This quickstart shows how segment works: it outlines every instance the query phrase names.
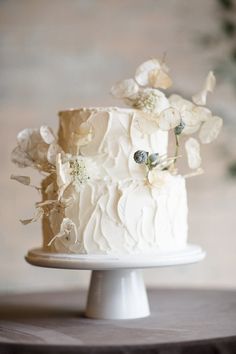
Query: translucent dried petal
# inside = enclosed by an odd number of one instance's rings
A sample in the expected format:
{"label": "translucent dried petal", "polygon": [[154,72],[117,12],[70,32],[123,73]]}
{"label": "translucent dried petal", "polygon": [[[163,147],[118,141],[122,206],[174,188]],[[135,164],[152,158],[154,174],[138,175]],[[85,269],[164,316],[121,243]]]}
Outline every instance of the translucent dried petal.
{"label": "translucent dried petal", "polygon": [[146,61],[139,66],[136,71],[135,75],[135,79],[139,85],[144,86],[148,85],[149,83],[149,73],[155,69],[160,69],[161,67],[161,66],[160,62],[156,59],[152,59],[147,61]]}
{"label": "translucent dried petal", "polygon": [[166,131],[167,131],[174,128],[178,125],[180,124],[181,118],[179,113],[176,109],[172,108],[168,108],[161,112],[160,116],[159,117],[159,126],[161,130]]}
{"label": "translucent dried petal", "polygon": [[36,211],[33,217],[34,218],[24,220],[20,220],[20,222],[24,225],[26,225],[30,223],[38,221],[43,215],[44,214],[44,210],[40,207],[38,207],[37,206]]}
{"label": "translucent dried petal", "polygon": [[48,144],[51,144],[55,141],[55,137],[51,128],[45,125],[40,127],[40,134],[44,142]]}
{"label": "translucent dried petal", "polygon": [[77,229],[75,224],[71,219],[67,218],[63,218],[60,228],[60,230],[58,234],[53,237],[50,241],[48,245],[50,246],[57,238],[60,238],[60,241],[63,241],[63,244],[68,245],[74,244],[76,243],[78,238],[77,235]]}
{"label": "translucent dried petal", "polygon": [[172,81],[168,74],[164,71],[162,67],[160,68],[156,68],[149,72],[148,81],[149,81],[149,85],[154,88],[160,88],[165,89],[169,88],[172,84]]}
{"label": "translucent dried petal", "polygon": [[208,108],[200,106],[196,106],[193,110],[193,112],[197,115],[198,119],[202,122],[204,122],[209,119],[212,115],[211,111]]}
{"label": "translucent dried petal", "polygon": [[22,184],[26,185],[30,185],[30,183],[31,181],[29,176],[25,176],[15,175],[12,174],[10,177],[10,179],[15,180]]}
{"label": "translucent dried petal", "polygon": [[111,89],[111,93],[114,97],[119,98],[129,98],[135,95],[139,90],[139,88],[136,82],[132,79],[127,79],[117,82]]}
{"label": "translucent dried petal", "polygon": [[181,96],[176,94],[174,94],[170,96],[169,99],[170,106],[177,109],[182,112],[186,110],[188,111],[192,111],[194,109],[195,105],[190,101],[185,99]]}
{"label": "translucent dried petal", "polygon": [[217,116],[213,116],[203,123],[199,133],[199,136],[201,143],[206,144],[210,143],[214,140],[216,139],[219,134],[223,124],[223,119]]}
{"label": "translucent dried petal", "polygon": [[33,168],[34,164],[33,162],[25,152],[21,150],[19,146],[18,146],[12,151],[11,156],[11,158],[12,162],[18,165],[18,167],[19,167],[23,168],[32,166]]}
{"label": "translucent dried petal", "polygon": [[207,76],[204,87],[203,88],[200,92],[192,97],[194,103],[198,105],[205,105],[206,103],[207,96],[208,92],[213,92],[214,88],[215,88],[216,80],[214,75],[212,71],[210,71]]}
{"label": "translucent dried petal", "polygon": [[42,138],[39,130],[37,129],[25,129],[19,133],[17,137],[18,144],[21,150],[25,152],[30,160],[31,158],[35,165],[47,162],[47,154],[48,144],[46,144]]}
{"label": "translucent dried petal", "polygon": [[188,164],[191,169],[197,169],[200,167],[201,163],[200,149],[200,145],[198,141],[192,137],[188,139],[185,144],[185,148],[187,153]]}
{"label": "translucent dried petal", "polygon": [[195,133],[199,129],[201,124],[201,120],[197,113],[193,110],[185,110],[181,112],[181,117],[185,125],[185,126],[182,133],[185,135],[189,135]]}
{"label": "translucent dried petal", "polygon": [[47,158],[48,162],[52,164],[52,165],[56,165],[56,158],[57,154],[62,152],[62,150],[60,146],[55,142],[51,144],[50,144],[47,151]]}

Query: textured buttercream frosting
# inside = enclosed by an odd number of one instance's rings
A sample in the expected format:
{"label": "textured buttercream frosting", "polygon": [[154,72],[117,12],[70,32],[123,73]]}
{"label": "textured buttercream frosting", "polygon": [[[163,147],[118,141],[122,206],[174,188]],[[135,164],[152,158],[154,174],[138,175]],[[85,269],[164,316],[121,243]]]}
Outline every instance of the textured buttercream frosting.
{"label": "textured buttercream frosting", "polygon": [[[81,123],[87,123],[93,127],[93,139],[87,145],[80,147],[80,155],[89,161],[93,162],[91,176],[87,183],[81,185],[79,189],[72,186],[65,194],[70,203],[64,208],[53,209],[43,221],[44,239],[44,247],[52,251],[68,253],[109,254],[127,254],[154,253],[158,251],[178,250],[185,247],[187,239],[187,207],[185,179],[179,175],[173,176],[168,173],[163,184],[159,187],[150,185],[145,178],[145,166],[135,163],[133,158],[134,152],[140,149],[146,151],[153,151],[163,155],[167,153],[168,136],[166,131],[157,130],[150,134],[143,134],[138,128],[137,122],[140,114],[140,110],[115,108],[83,108],[74,110],[60,112],[59,144],[66,154],[75,154],[74,132],[78,130]],[[55,199],[57,192],[56,184],[50,179],[46,179],[43,183],[43,192],[44,200],[50,200]],[[75,226],[70,235],[65,235],[57,238],[48,246],[51,239],[60,232],[60,226],[64,217],[72,221]]]}

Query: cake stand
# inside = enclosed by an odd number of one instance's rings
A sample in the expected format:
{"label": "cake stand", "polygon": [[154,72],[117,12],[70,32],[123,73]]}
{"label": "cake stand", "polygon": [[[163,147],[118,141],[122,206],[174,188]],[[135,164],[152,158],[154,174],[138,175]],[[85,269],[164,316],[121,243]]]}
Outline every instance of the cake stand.
{"label": "cake stand", "polygon": [[29,251],[26,257],[27,262],[36,266],[55,268],[87,270],[92,270],[85,314],[88,318],[107,319],[130,319],[146,317],[150,315],[149,304],[145,286],[142,275],[142,269],[147,268],[163,267],[188,264],[201,261],[205,257],[205,253],[199,246],[193,245],[187,245],[186,249],[175,252],[162,252],[146,255],[122,256],[94,255],[60,254],[46,252],[41,249],[34,249]]}

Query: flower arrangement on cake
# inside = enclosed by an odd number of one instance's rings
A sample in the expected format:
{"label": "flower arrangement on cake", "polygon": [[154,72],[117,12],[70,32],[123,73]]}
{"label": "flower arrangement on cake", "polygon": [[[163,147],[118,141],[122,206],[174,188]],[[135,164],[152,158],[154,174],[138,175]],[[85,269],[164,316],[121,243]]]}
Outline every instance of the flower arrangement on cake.
{"label": "flower arrangement on cake", "polygon": [[[185,178],[202,173],[200,149],[200,144],[208,144],[218,137],[222,124],[222,119],[214,114],[205,106],[208,93],[213,91],[215,84],[214,72],[209,72],[202,90],[190,101],[176,94],[166,97],[163,91],[172,85],[169,70],[164,60],[150,59],[138,67],[133,78],[126,79],[115,84],[111,90],[113,96],[123,100],[130,108],[105,107],[75,109],[59,112],[60,125],[58,134],[54,134],[51,128],[45,125],[37,129],[24,129],[17,135],[17,145],[12,154],[12,161],[22,168],[31,167],[39,171],[43,176],[41,186],[34,186],[29,176],[12,174],[11,178],[23,184],[37,189],[41,196],[36,205],[36,211],[32,218],[20,221],[25,225],[43,218],[43,248],[49,252],[99,254],[129,254],[152,253],[156,251],[184,249],[187,242],[187,204]],[[178,173],[177,160],[181,157],[179,148],[184,143],[188,164],[192,172],[184,176]],[[168,156],[168,143],[170,135],[174,136],[175,148],[172,154]]]}

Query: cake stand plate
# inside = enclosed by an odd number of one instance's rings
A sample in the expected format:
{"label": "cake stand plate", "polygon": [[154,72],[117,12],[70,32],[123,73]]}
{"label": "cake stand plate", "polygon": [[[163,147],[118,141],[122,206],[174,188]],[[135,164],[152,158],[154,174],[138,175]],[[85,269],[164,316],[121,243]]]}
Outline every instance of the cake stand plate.
{"label": "cake stand plate", "polygon": [[131,319],[145,317],[150,314],[148,299],[141,269],[146,268],[162,267],[189,264],[201,261],[205,257],[205,253],[199,246],[193,245],[188,245],[184,250],[173,252],[161,252],[145,255],[118,256],[100,255],[59,254],[46,252],[41,249],[34,249],[29,251],[26,257],[27,262],[36,266],[69,269],[92,270],[89,290],[88,294],[86,311],[85,313],[87,317],[101,319]]}

